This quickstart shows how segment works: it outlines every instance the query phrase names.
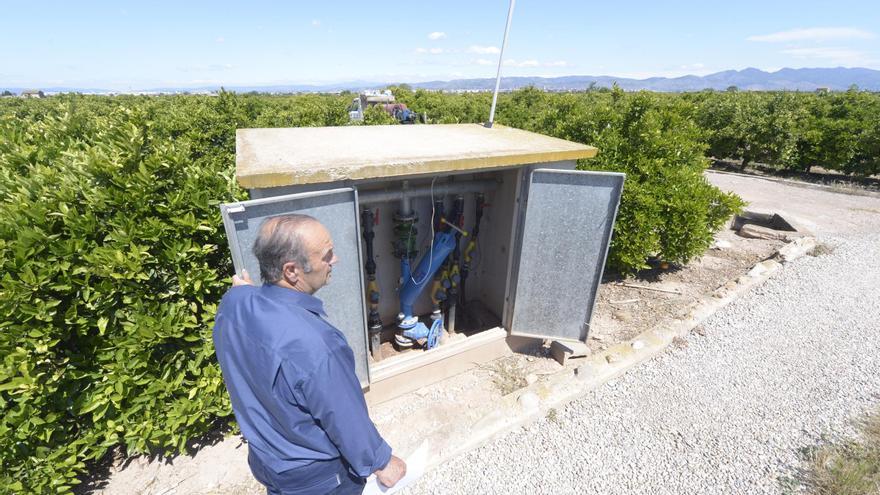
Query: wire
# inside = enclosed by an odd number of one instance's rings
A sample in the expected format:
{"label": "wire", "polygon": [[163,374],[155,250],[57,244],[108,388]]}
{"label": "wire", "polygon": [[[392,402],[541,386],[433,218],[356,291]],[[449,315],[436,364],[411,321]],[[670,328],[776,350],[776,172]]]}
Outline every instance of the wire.
{"label": "wire", "polygon": [[[437,178],[437,175],[432,179],[430,188],[432,213],[430,222],[431,228],[429,262],[428,269],[421,281],[416,281],[413,276],[414,270],[410,269],[410,278],[415,285],[420,285],[426,282],[431,272],[433,259],[434,241],[434,234],[435,236],[434,227],[435,208],[434,197],[434,184]],[[412,227],[411,223],[410,236],[407,242],[411,241]]]}

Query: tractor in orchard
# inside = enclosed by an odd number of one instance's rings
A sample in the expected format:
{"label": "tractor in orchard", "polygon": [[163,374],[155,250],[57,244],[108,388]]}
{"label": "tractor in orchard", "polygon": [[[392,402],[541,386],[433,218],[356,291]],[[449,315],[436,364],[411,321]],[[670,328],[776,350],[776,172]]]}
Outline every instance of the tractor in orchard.
{"label": "tractor in orchard", "polygon": [[360,93],[357,97],[353,98],[351,105],[348,108],[349,118],[351,122],[363,121],[366,110],[370,107],[378,105],[387,113],[401,124],[413,124],[420,120],[419,115],[415,112],[407,108],[406,104],[397,103],[391,91],[387,90],[380,91],[376,90],[368,90]]}

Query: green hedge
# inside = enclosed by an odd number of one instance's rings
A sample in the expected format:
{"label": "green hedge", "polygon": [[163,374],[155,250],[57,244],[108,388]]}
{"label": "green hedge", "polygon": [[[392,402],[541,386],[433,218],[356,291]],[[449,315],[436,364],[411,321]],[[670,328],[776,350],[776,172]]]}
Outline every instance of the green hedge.
{"label": "green hedge", "polygon": [[[705,132],[695,123],[696,106],[676,96],[644,92],[626,93],[618,89],[574,94],[549,94],[532,87],[500,96],[496,120],[500,123],[595,146],[600,150],[596,158],[580,161],[580,169],[619,171],[627,174],[625,185],[608,261],[610,268],[627,273],[648,267],[647,259],[654,257],[673,263],[685,263],[702,252],[711,244],[713,235],[731,215],[744,205],[737,196],[725,193],[710,185],[702,174],[709,164],[706,154]],[[417,112],[424,112],[435,122],[481,122],[487,120],[491,96],[487,93],[449,95],[396,88],[395,94]],[[453,119],[461,110],[462,119]]]}
{"label": "green hedge", "polygon": [[130,452],[144,452],[152,448],[181,449],[191,434],[206,430],[218,417],[228,414],[229,406],[210,341],[210,326],[218,299],[227,285],[221,274],[228,266],[216,208],[217,200],[234,197],[228,164],[211,168],[211,160],[192,162],[192,141],[161,136],[144,107],[135,104],[92,117],[58,108],[30,121],[5,117],[0,120],[0,197],[4,198],[0,220],[0,248],[3,278],[0,282],[0,351],[0,403],[4,412],[0,429],[1,485],[13,492],[65,493],[89,460],[99,459],[110,447],[123,443]]}
{"label": "green hedge", "polygon": [[264,100],[225,94],[218,98],[190,97],[146,98],[67,97],[38,101],[5,100],[0,123],[0,273],[0,357],[0,492],[65,493],[83,472],[86,462],[100,459],[109,448],[122,444],[129,453],[180,451],[191,438],[204,433],[232,412],[213,352],[211,330],[216,305],[227,286],[231,268],[217,203],[245,198],[233,182],[234,129],[248,125],[333,125],[347,117],[342,106],[326,104],[327,97],[274,100],[267,114]]}
{"label": "green hedge", "polygon": [[[0,493],[69,493],[88,465],[119,445],[128,453],[173,453],[231,416],[231,409],[212,350],[211,332],[215,307],[227,286],[231,268],[217,203],[245,198],[233,180],[234,130],[241,127],[345,125],[351,94],[274,97],[223,93],[218,97],[54,97],[43,100],[0,100],[0,376]],[[628,173],[611,255],[612,266],[625,272],[642,268],[650,255],[682,263],[703,251],[721,222],[742,203],[710,186],[700,174],[706,166],[704,134],[695,123],[696,104],[676,98],[616,91],[575,95],[549,95],[530,89],[501,96],[497,122],[596,145],[601,151],[597,158],[580,166]],[[437,122],[477,122],[487,119],[489,94],[444,95],[400,89],[402,99]],[[372,123],[386,120],[380,115],[369,115]]]}
{"label": "green hedge", "polygon": [[645,92],[627,94],[620,90],[568,95],[549,95],[533,89],[516,92],[499,117],[500,121],[566,139],[594,145],[600,150],[596,158],[581,161],[580,169],[619,171],[627,174],[622,198],[608,259],[608,266],[621,272],[629,272],[648,267],[646,260],[652,256],[673,263],[684,264],[707,249],[713,240],[713,235],[733,213],[740,210],[743,204],[737,196],[723,192],[708,183],[703,173],[710,163],[704,155],[706,146],[702,140],[702,132],[691,119],[694,107],[678,99]]}

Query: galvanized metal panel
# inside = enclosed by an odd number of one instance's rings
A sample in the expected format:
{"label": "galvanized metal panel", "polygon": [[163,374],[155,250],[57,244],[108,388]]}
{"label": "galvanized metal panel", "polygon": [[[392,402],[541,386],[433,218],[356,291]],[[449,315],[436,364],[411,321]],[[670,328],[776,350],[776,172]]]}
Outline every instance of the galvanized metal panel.
{"label": "galvanized metal panel", "polygon": [[256,283],[261,283],[259,265],[251,250],[260,226],[266,218],[291,213],[307,214],[318,219],[330,232],[339,261],[334,267],[331,282],[314,294],[323,301],[330,322],[344,334],[355,355],[356,371],[362,385],[368,385],[369,378],[367,332],[360,248],[360,231],[356,191],[351,188],[309,192],[220,205],[236,272],[246,269]]}
{"label": "galvanized metal panel", "polygon": [[566,340],[586,340],[598,288],[601,280],[624,180],[624,174],[614,173],[539,169],[533,171],[529,180],[514,293],[511,328],[511,334]]}

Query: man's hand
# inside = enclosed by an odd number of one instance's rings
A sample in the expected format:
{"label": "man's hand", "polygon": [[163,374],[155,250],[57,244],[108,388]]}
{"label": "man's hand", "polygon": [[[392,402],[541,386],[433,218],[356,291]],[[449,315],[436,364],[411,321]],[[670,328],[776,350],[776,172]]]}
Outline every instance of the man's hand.
{"label": "man's hand", "polygon": [[393,487],[399,480],[403,478],[406,473],[406,463],[401,459],[393,455],[385,468],[375,471],[378,481],[383,485],[389,488]]}
{"label": "man's hand", "polygon": [[254,284],[249,275],[247,271],[243,268],[241,278],[238,274],[233,275],[232,280],[232,285],[235,286],[250,285],[254,285]]}

